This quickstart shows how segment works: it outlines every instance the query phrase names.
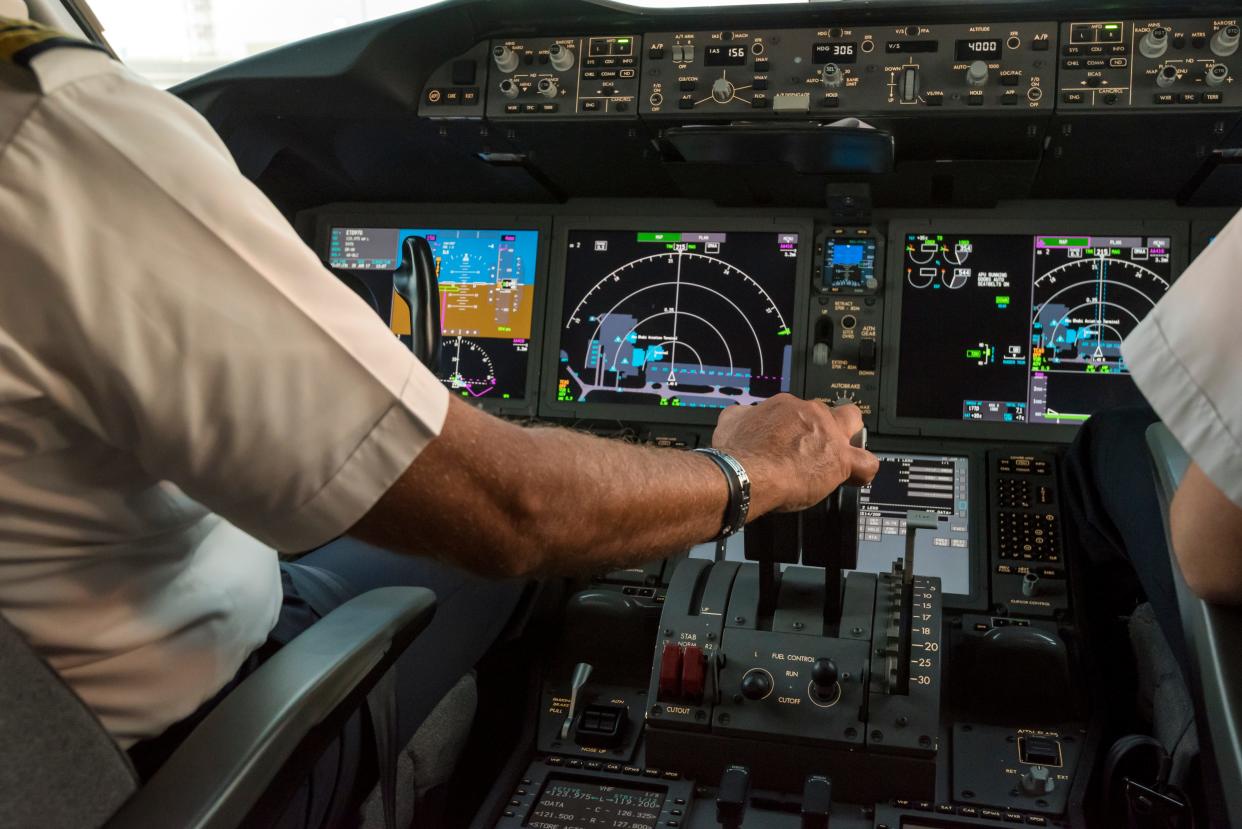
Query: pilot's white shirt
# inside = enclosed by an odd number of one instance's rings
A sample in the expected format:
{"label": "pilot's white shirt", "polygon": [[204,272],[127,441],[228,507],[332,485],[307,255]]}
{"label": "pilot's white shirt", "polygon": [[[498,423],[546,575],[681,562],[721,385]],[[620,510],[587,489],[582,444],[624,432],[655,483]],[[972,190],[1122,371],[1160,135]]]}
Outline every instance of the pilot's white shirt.
{"label": "pilot's white shirt", "polygon": [[1201,255],[1196,258],[1156,306],[1125,340],[1121,352],[1138,386],[1161,419],[1207,476],[1235,504],[1242,507],[1242,319],[1238,312],[1238,298],[1242,293],[1242,212],[1233,219]]}
{"label": "pilot's white shirt", "polygon": [[59,47],[34,59],[29,70],[0,62],[0,610],[88,704],[122,747],[158,734],[215,694],[273,628],[282,598],[276,552],[313,549],[344,533],[366,513],[443,426],[448,391],[403,347],[373,311],[329,273],[260,191],[241,175],[214,130],[190,106],[152,87],[100,52]]}

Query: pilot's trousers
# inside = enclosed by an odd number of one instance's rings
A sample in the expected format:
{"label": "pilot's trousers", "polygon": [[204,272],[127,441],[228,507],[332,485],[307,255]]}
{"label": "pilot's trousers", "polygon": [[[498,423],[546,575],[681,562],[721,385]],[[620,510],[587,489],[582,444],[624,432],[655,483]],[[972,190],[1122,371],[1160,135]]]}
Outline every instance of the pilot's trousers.
{"label": "pilot's trousers", "polygon": [[1171,563],[1156,488],[1153,465],[1145,437],[1146,428],[1158,419],[1148,405],[1115,408],[1094,416],[1082,426],[1065,459],[1063,505],[1071,521],[1067,527],[1074,549],[1085,550],[1097,571],[1091,581],[1099,589],[1108,589],[1108,582],[1099,578],[1098,568],[1128,561],[1186,678],[1189,664],[1174,584]]}
{"label": "pilot's trousers", "polygon": [[[132,747],[129,753],[143,779],[151,775],[217,703],[275,652],[320,618],[320,613],[363,592],[386,586],[419,586],[435,591],[438,605],[432,622],[396,662],[397,746],[405,746],[434,707],[483,656],[505,627],[523,593],[522,583],[488,581],[423,558],[395,554],[351,539],[341,539],[300,558],[294,567],[282,566],[283,604],[277,624],[266,643],[245,662],[233,681],[189,718],[170,727],[165,734]],[[346,724],[340,738],[326,750],[303,787],[296,794],[278,825],[283,829],[317,829],[342,825],[342,816],[354,802],[358,786],[368,787],[376,781],[359,779],[370,766],[373,751],[359,713]],[[303,564],[335,575],[332,584],[317,583],[296,569]]]}

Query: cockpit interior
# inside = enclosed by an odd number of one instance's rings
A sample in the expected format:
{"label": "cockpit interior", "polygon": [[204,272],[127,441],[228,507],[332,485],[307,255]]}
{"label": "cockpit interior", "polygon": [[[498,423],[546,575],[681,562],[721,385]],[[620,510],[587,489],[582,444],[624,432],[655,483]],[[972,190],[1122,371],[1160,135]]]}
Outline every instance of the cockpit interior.
{"label": "cockpit interior", "polygon": [[[316,257],[434,371],[453,397],[527,428],[565,427],[672,453],[708,446],[720,412],[784,394],[859,409],[880,473],[804,512],[768,514],[737,534],[639,567],[533,580],[503,634],[473,671],[476,699],[449,759],[414,770],[418,795],[402,825],[472,829],[900,829],[1242,826],[1242,615],[1175,583],[1190,670],[1180,669],[1133,571],[1098,559],[1071,525],[1080,490],[1065,458],[1081,429],[1101,411],[1144,403],[1121,346],[1242,207],[1242,11],[1236,2],[859,0],[706,6],[592,0],[447,0],[262,51],[178,83],[169,91],[208,120],[247,178],[274,204]],[[255,779],[239,764],[209,809],[177,813],[178,789],[163,781],[160,812],[120,811],[119,825],[266,826],[261,805],[307,738],[298,737]],[[1188,460],[1175,441],[1152,430],[1144,459],[1166,508]],[[108,20],[65,0],[84,37],[106,36]],[[181,757],[180,781],[220,763]],[[564,503],[565,522],[587,520]]]}

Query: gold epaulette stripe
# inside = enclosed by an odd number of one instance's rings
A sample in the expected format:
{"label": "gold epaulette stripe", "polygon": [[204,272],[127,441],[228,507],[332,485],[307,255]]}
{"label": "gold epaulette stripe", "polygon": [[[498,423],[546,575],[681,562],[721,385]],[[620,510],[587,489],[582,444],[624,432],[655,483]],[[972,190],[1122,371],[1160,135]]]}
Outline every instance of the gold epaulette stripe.
{"label": "gold epaulette stripe", "polygon": [[26,67],[34,57],[50,49],[63,47],[97,49],[103,51],[96,44],[77,38],[66,35],[58,31],[34,22],[0,17],[0,61],[9,62]]}

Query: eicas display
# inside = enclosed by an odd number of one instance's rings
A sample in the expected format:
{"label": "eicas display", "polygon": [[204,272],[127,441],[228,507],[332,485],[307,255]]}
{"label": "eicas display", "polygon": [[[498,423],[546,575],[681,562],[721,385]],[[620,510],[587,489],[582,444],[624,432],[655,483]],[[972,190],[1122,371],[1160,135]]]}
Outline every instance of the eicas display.
{"label": "eicas display", "polygon": [[798,233],[743,231],[676,232],[584,229],[569,232],[555,399],[561,402],[626,404],[710,409],[753,404],[791,388],[792,316],[800,241]]}
{"label": "eicas display", "polygon": [[905,236],[897,413],[899,417],[954,419],[976,422],[1068,424],[1081,422],[1103,408],[1139,400],[1121,351],[1121,344],[1167,291],[1172,280],[1171,239],[1157,236],[1030,235],[911,233]]}

